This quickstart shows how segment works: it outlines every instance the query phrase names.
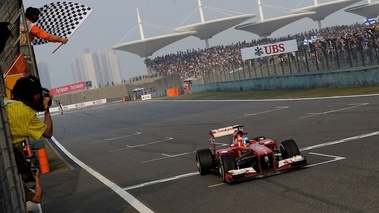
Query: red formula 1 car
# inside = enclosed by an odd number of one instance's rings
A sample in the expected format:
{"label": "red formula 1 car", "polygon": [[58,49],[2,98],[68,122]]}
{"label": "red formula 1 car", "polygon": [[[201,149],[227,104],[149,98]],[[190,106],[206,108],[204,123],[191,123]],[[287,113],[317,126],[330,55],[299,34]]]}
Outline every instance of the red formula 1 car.
{"label": "red formula 1 car", "polygon": [[[211,149],[206,149],[198,150],[196,154],[196,163],[200,174],[205,175],[210,173],[213,171],[218,171],[224,182],[230,182],[252,178],[262,177],[276,174],[305,166],[307,162],[305,157],[300,155],[300,152],[297,145],[293,139],[287,140],[280,143],[280,147],[278,150],[277,141],[263,137],[258,137],[249,140],[243,130],[243,125],[235,125],[227,127],[213,130],[210,131]],[[215,138],[224,137],[222,136],[232,135],[230,146],[222,149],[216,149]]]}

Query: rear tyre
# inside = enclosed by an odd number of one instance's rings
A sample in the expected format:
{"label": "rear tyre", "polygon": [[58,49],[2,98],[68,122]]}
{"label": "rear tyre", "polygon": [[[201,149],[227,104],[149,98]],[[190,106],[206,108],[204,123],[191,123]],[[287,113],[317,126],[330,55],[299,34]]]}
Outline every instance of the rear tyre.
{"label": "rear tyre", "polygon": [[281,154],[283,159],[290,158],[294,156],[300,155],[300,152],[298,147],[294,140],[290,139],[282,142],[281,141],[280,148]]}
{"label": "rear tyre", "polygon": [[212,153],[210,149],[201,149],[203,150],[198,150],[196,154],[196,164],[200,175],[204,175],[209,174],[212,168],[214,168],[214,158]]}
{"label": "rear tyre", "polygon": [[223,181],[226,182],[227,182],[226,175],[229,170],[232,170],[237,168],[237,167],[233,154],[225,154],[220,156],[220,164],[219,168],[220,176],[221,176]]}

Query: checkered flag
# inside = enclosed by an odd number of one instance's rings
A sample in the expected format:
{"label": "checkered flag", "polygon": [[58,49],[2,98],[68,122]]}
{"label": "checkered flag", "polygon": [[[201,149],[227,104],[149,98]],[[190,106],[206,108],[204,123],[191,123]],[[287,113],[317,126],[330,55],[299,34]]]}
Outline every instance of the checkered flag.
{"label": "checkered flag", "polygon": [[[36,23],[40,28],[51,34],[61,37],[69,38],[80,26],[91,13],[94,10],[88,6],[77,3],[69,2],[55,2],[45,5],[39,9],[41,13],[37,22]],[[50,42],[43,39],[35,38],[32,42],[33,45],[37,45],[46,43]]]}

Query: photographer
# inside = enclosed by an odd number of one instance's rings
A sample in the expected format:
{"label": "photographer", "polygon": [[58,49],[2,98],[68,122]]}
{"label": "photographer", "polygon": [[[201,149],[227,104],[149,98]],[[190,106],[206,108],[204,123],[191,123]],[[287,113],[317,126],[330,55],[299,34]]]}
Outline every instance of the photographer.
{"label": "photographer", "polygon": [[[39,182],[39,171],[33,172],[31,166],[31,162],[26,159],[28,157],[25,153],[24,149],[28,139],[30,137],[36,140],[40,139],[42,136],[46,138],[51,138],[53,134],[53,124],[49,109],[51,105],[51,97],[47,89],[45,92],[40,83],[39,79],[33,76],[28,76],[17,80],[12,91],[12,100],[7,101],[5,104],[5,108],[7,115],[10,131],[10,136],[12,141],[14,153],[18,171],[20,174],[24,182],[36,182],[36,189],[35,196],[29,197],[32,202],[36,201],[41,202],[41,190]],[[45,112],[44,121],[42,121],[37,117],[36,112]],[[26,196],[28,196],[29,190],[25,190]]]}
{"label": "photographer", "polygon": [[[53,125],[49,109],[51,105],[51,98],[49,94],[44,93],[41,85],[39,79],[33,76],[30,76],[18,79],[12,91],[12,100],[7,103],[5,107],[7,113],[11,137],[14,147],[19,145],[29,137],[31,137],[36,140],[40,139],[42,136],[46,138],[51,138],[53,134]],[[44,120],[43,122],[37,117],[36,112],[45,112]]]}

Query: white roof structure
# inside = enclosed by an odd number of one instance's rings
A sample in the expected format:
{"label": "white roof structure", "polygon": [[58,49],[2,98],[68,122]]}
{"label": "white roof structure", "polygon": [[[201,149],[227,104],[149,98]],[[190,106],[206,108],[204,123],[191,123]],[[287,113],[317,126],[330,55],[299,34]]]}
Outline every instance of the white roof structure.
{"label": "white roof structure", "polygon": [[120,44],[112,46],[112,49],[124,51],[132,53],[137,55],[141,57],[145,57],[146,58],[150,56],[155,52],[164,47],[177,41],[192,35],[196,33],[197,32],[189,31],[180,33],[176,33],[160,36],[148,38],[145,38],[141,19],[139,13],[138,8],[137,10],[137,16],[141,39],[139,40],[134,41]]}
{"label": "white roof structure", "polygon": [[261,37],[265,37],[269,36],[274,32],[279,29],[291,23],[306,17],[315,13],[316,12],[304,12],[306,13],[297,14],[293,14],[269,19],[261,20],[256,22],[240,25],[234,28],[237,30],[241,30],[253,33]]}
{"label": "white roof structure", "polygon": [[203,11],[203,7],[200,0],[198,0],[198,7],[200,12],[200,16],[201,22],[198,23],[185,26],[174,29],[175,32],[195,31],[196,33],[194,36],[202,40],[205,40],[206,46],[206,48],[209,48],[209,44],[208,39],[210,39],[215,35],[234,26],[243,22],[256,16],[255,14],[247,14],[229,17],[223,18],[218,19],[209,21],[205,21]]}
{"label": "white roof structure", "polygon": [[228,17],[214,20],[202,22],[194,24],[181,27],[174,29],[175,33],[176,32],[196,31],[195,37],[197,37],[202,40],[210,39],[215,35],[223,31],[243,22],[256,16],[255,14],[245,14],[247,15],[242,15],[238,16]]}
{"label": "white roof structure", "polygon": [[236,30],[241,30],[253,33],[261,37],[267,37],[277,30],[291,23],[306,17],[310,15],[314,15],[316,13],[314,12],[304,12],[277,17],[268,19],[265,19],[263,13],[263,7],[261,1],[262,0],[258,0],[258,7],[259,11],[260,19],[259,21],[245,24],[235,27]]}
{"label": "white roof structure", "polygon": [[366,18],[376,18],[379,14],[379,2],[371,3],[371,1],[369,1],[368,4],[361,5],[345,9],[345,12],[347,12],[362,16]]}
{"label": "white roof structure", "polygon": [[318,4],[316,0],[315,0],[315,4],[311,6],[301,8],[293,10],[292,13],[294,14],[308,12],[316,12],[315,14],[308,16],[310,18],[315,21],[318,21],[319,28],[321,28],[321,23],[320,21],[326,19],[324,18],[335,12],[348,6],[356,3],[363,0],[338,0],[330,2]]}
{"label": "white roof structure", "polygon": [[124,51],[132,53],[145,58],[150,56],[155,52],[162,48],[175,42],[182,39],[195,34],[197,32],[190,31],[189,32],[177,33],[170,34],[161,36],[153,37],[145,39],[138,40],[126,43],[116,45],[112,46],[112,49]]}
{"label": "white roof structure", "polygon": [[209,48],[208,39],[221,32],[232,27],[249,19],[256,16],[253,14],[248,14],[236,16],[229,17],[208,21],[204,21],[201,2],[198,0],[199,8],[200,10],[201,22],[199,23],[185,26],[174,29],[176,33],[160,36],[148,38],[145,39],[142,27],[142,22],[139,15],[138,8],[137,13],[138,21],[141,37],[142,39],[112,46],[112,49],[124,51],[132,53],[146,58],[150,56],[155,52],[164,47],[189,36],[193,36],[197,37],[202,40],[206,40],[206,47]]}

